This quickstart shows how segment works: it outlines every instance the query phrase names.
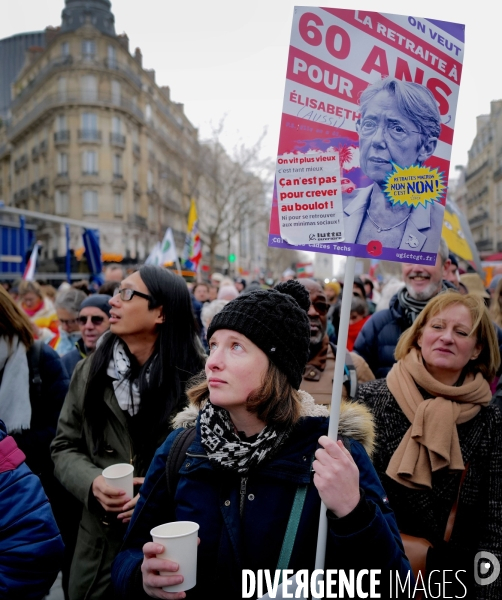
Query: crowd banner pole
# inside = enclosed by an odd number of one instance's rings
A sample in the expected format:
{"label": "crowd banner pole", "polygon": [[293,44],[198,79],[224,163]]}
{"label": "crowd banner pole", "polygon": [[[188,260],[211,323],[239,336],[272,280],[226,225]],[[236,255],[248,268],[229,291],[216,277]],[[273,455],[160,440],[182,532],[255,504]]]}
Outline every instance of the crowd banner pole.
{"label": "crowd banner pole", "polygon": [[[353,287],[355,272],[355,264],[356,258],[352,256],[347,257],[344,279],[344,283],[341,307],[340,322],[337,339],[337,349],[332,394],[328,435],[329,438],[336,440],[338,430],[345,362],[352,296]],[[324,570],[327,534],[328,529],[327,525],[326,506],[321,502],[315,568]]]}

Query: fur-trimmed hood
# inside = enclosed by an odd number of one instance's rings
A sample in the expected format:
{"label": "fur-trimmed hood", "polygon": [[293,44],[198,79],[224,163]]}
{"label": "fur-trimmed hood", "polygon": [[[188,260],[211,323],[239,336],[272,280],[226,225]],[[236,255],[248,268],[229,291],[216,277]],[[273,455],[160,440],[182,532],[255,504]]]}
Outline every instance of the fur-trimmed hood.
{"label": "fur-trimmed hood", "polygon": [[[341,406],[339,428],[339,435],[352,438],[362,444],[369,456],[371,456],[374,449],[375,439],[375,434],[372,415],[366,407],[360,404],[354,402],[342,401]],[[329,412],[326,406],[316,404],[312,396],[304,391],[300,390],[301,400],[301,418],[314,417],[329,417]],[[173,418],[172,423],[174,428],[187,428],[195,425],[199,412],[199,408],[191,404]]]}

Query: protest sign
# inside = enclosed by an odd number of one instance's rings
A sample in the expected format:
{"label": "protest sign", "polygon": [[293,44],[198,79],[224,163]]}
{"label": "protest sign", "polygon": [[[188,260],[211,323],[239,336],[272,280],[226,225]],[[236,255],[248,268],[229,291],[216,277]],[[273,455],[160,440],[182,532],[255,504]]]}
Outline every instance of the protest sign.
{"label": "protest sign", "polygon": [[295,7],[290,45],[269,237],[269,246],[424,264],[435,263],[442,228],[450,159],[464,48],[464,25],[410,16],[330,8]]}

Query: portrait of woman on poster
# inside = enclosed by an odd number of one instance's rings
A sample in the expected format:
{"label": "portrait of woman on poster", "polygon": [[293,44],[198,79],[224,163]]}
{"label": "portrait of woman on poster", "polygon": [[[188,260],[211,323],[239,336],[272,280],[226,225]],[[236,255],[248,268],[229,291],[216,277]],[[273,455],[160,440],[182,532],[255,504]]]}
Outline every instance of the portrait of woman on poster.
{"label": "portrait of woman on poster", "polygon": [[388,77],[370,86],[362,93],[360,101],[361,116],[356,125],[359,136],[360,166],[364,174],[375,182],[371,186],[359,189],[354,196],[344,198],[344,241],[365,245],[374,240],[379,240],[383,247],[428,252],[437,252],[442,226],[444,207],[436,201],[415,207],[405,205],[393,205],[383,193],[386,177],[393,171],[395,164],[402,168],[423,164],[435,152],[441,127],[440,116],[437,104],[432,94],[425,86]]}

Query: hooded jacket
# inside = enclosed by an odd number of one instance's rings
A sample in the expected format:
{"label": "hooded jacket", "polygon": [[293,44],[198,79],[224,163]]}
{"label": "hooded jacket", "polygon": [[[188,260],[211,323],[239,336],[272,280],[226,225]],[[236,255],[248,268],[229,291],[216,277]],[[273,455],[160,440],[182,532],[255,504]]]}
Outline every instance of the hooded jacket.
{"label": "hooded jacket", "polygon": [[25,455],[17,446],[13,438],[7,435],[4,424],[0,420],[0,598],[22,598],[26,600],[39,600],[47,595],[62,563],[64,546],[48,501],[38,477],[33,474],[25,463]]}
{"label": "hooded jacket", "polygon": [[[312,481],[311,462],[320,437],[328,432],[328,413],[324,406],[315,405],[313,398],[305,392],[300,392],[303,398],[301,418],[286,441],[270,459],[261,463],[244,478],[236,473],[214,469],[201,443],[199,417],[192,406],[177,416],[175,425],[184,427],[196,424],[196,437],[187,451],[174,499],[167,492],[165,467],[170,448],[180,429],[172,433],[156,453],[140,492],[140,496],[122,548],[112,567],[112,580],[117,598],[136,600],[149,597],[143,591],[141,569],[143,544],[151,539],[149,533],[155,525],[174,520],[188,520],[198,522],[200,542],[198,550],[197,586],[186,593],[189,599],[207,598],[209,593],[221,599],[235,600],[242,597],[242,569],[270,569],[273,573],[276,568],[295,492],[299,484],[308,484],[308,490],[288,568],[314,570],[320,503],[320,497]],[[340,421],[340,433],[349,437],[351,452],[360,472],[361,501],[349,515],[339,519],[328,510],[329,530],[325,568],[348,569],[382,569],[381,588],[384,598],[389,569],[397,570],[403,580],[410,568],[403,551],[393,513],[366,451],[372,451],[374,433],[371,418],[368,412],[353,404],[345,404]]]}

